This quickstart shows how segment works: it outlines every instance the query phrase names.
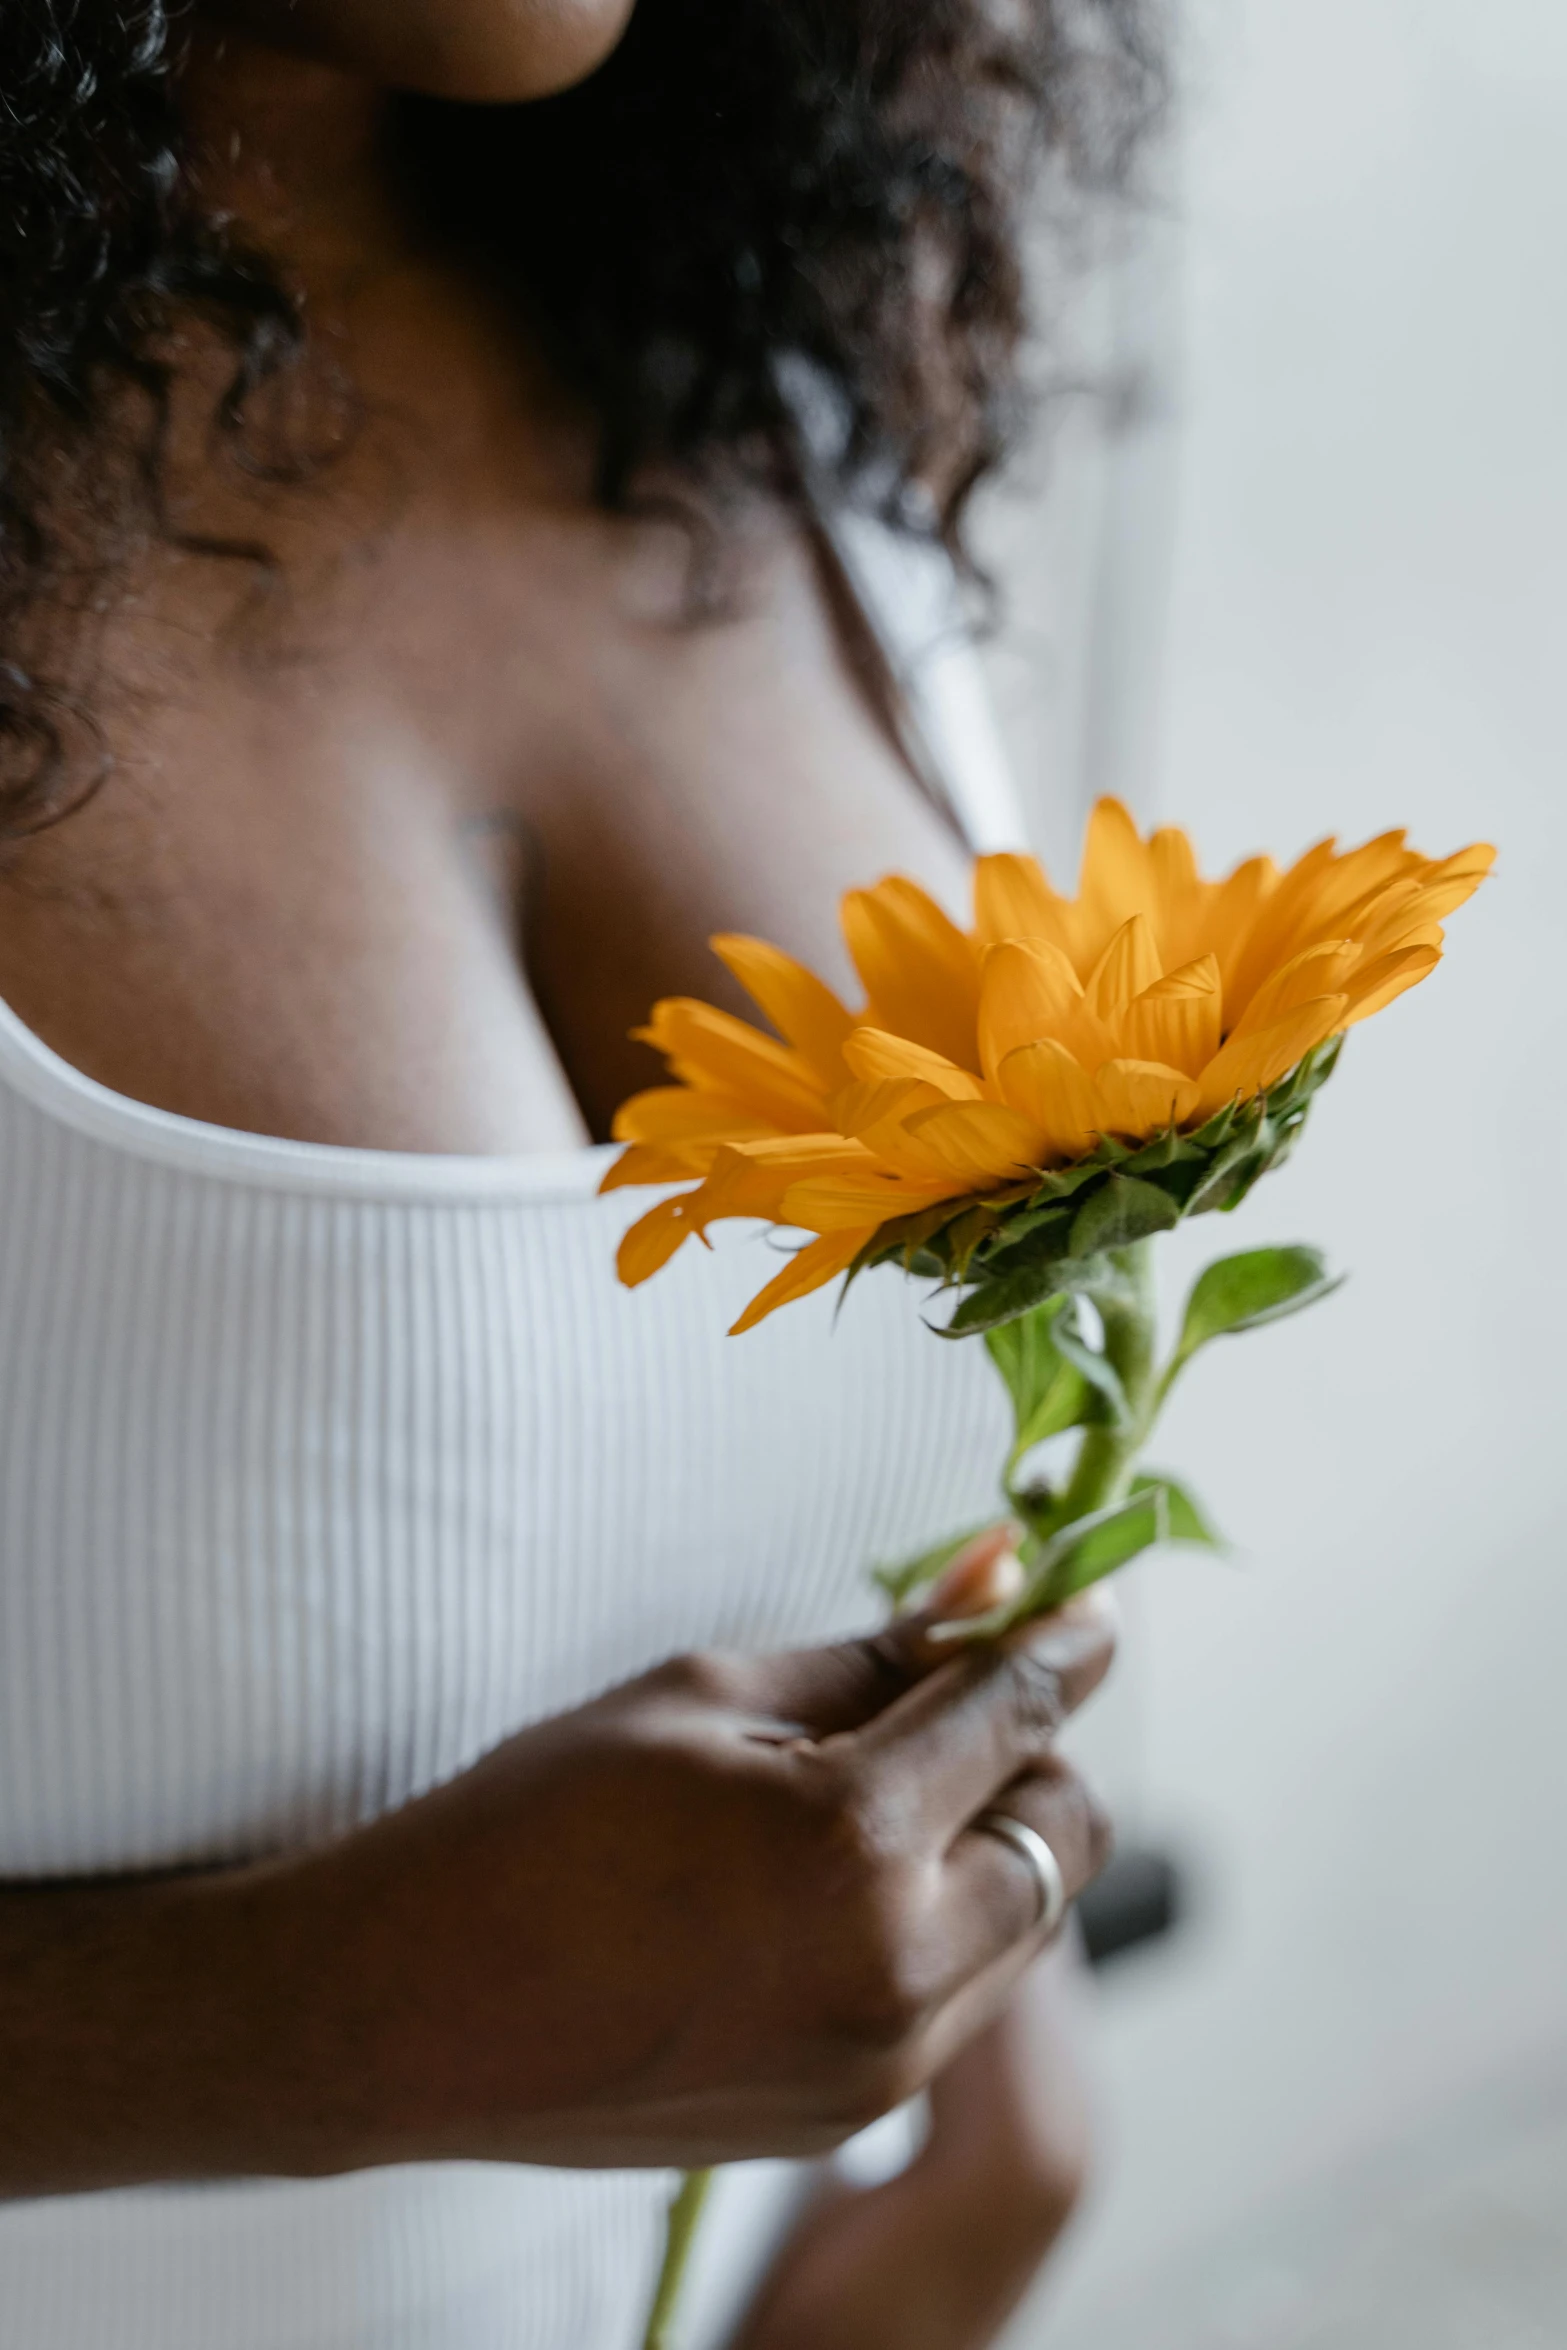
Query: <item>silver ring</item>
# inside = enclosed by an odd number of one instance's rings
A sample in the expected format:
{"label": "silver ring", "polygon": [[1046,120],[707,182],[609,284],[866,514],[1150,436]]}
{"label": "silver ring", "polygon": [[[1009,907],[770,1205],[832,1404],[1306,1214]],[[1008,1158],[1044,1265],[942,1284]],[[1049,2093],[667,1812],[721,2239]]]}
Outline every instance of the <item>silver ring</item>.
{"label": "silver ring", "polygon": [[1023,1858],[1031,1873],[1039,1900],[1034,1926],[1048,1937],[1060,1926],[1068,1905],[1066,1887],[1057,1857],[1046,1840],[1027,1824],[1004,1811],[994,1810],[980,1814],[971,1825],[1006,1842]]}

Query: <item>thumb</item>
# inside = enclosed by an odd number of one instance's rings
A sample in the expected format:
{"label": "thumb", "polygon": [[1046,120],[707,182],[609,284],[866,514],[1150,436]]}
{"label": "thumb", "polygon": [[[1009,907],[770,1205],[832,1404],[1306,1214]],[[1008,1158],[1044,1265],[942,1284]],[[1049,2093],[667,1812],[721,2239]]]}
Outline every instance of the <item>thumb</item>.
{"label": "thumb", "polygon": [[973,1538],[953,1559],[927,1595],[923,1608],[893,1622],[886,1637],[899,1642],[915,1675],[931,1670],[952,1656],[951,1642],[931,1638],[942,1627],[985,1615],[1017,1598],[1025,1585],[1025,1572],[1017,1549],[1023,1530],[1013,1522],[1004,1522]]}
{"label": "thumb", "polygon": [[896,1620],[881,1633],[821,1647],[748,1660],[744,1673],[744,1701],[813,1739],[857,1728],[878,1714],[929,1673],[952,1660],[953,1646],[928,1637],[937,1626],[984,1613],[1016,1596],[1024,1575],[1016,1550],[1020,1529],[1005,1521],[975,1536],[946,1568],[920,1610]]}

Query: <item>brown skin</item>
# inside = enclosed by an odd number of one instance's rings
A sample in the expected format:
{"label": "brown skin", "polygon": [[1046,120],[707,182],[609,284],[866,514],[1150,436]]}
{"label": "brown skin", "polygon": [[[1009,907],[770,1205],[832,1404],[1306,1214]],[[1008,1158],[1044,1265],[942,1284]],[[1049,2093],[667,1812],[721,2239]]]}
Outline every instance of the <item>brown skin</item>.
{"label": "brown skin", "polygon": [[[844,886],[898,867],[957,901],[965,857],[913,788],[860,685],[810,550],[785,518],[760,508],[741,519],[732,556],[733,617],[684,625],[689,540],[672,526],[605,519],[589,498],[592,436],[487,298],[412,243],[373,160],[380,86],[392,78],[492,98],[557,86],[612,42],[623,11],[587,0],[397,8],[234,0],[233,20],[338,61],[328,67],[225,35],[200,45],[188,87],[213,189],[308,285],[319,346],[345,360],[368,420],[348,455],[301,491],[258,496],[211,463],[205,423],[222,358],[191,336],[175,422],[176,519],[270,543],[287,593],[261,596],[250,571],[154,547],[132,569],[91,643],[92,678],[119,767],[88,808],[8,856],[0,899],[0,994],[64,1056],[118,1091],[228,1127],[409,1151],[530,1152],[604,1134],[614,1103],[653,1072],[625,1032],[659,993],[724,990],[704,941],[714,928],[753,928],[841,972],[831,910]],[[1050,1742],[1109,1654],[1093,1617],[1042,1629],[1013,1654],[933,1664],[917,1635],[790,1659],[684,1661],[513,1740],[464,1777],[328,1851],[203,1878],[0,1893],[0,2191],[26,2195],[173,2177],[338,2169],[417,2156],[658,2165],[822,2148],[934,2077],[932,2144],[904,2181],[818,2213],[782,2260],[744,2350],[982,2344],[1070,2209],[1082,2155],[1075,2078],[1054,1978],[1018,1988],[1038,1948],[1023,1864],[969,1823],[997,1794],[1049,1838],[1075,1890],[1103,1857],[1103,1823]]]}
{"label": "brown skin", "polygon": [[0,2051],[8,2089],[0,2129],[0,2191],[36,2195],[154,2179],[261,2173],[305,2175],[405,2160],[480,2159],[599,2166],[682,2164],[822,2151],[920,2089],[1000,2015],[1040,1946],[1034,1878],[1008,1845],[972,1824],[997,1803],[1046,1837],[1074,1894],[1103,1862],[1108,1830],[1080,1779],[1053,1751],[1062,1722],[1103,1677],[1114,1645],[1105,1612],[1088,1599],[1006,1644],[935,1663],[916,1622],[877,1638],[770,1657],[685,1656],[509,1740],[460,1777],[329,1848],[245,1868],[131,1885],[14,1888],[0,1898]]}
{"label": "brown skin", "polygon": [[395,0],[256,0],[221,0],[207,11],[215,19],[306,55],[328,59],[385,84],[475,102],[519,101],[555,93],[588,75],[615,46],[631,13],[633,0]]}
{"label": "brown skin", "polygon": [[910,2169],[875,2189],[832,2191],[808,2213],[763,2287],[736,2340],[733,2350],[984,2350],[1029,2287],[1043,2255],[1068,2223],[1080,2194],[1088,2150],[1088,2116],[1080,2076],[1080,1999],[1075,1954],[1065,1946],[1050,1952],[1024,1977],[1003,2015],[936,2078],[930,2089],[930,2139]]}

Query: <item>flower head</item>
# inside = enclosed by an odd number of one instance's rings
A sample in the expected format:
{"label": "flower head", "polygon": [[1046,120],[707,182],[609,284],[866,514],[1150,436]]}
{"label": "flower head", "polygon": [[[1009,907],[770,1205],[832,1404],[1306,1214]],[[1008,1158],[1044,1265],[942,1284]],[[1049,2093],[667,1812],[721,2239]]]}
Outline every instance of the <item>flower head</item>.
{"label": "flower head", "polygon": [[1168,827],[1144,839],[1121,804],[1105,799],[1092,814],[1077,898],[1060,897],[1032,856],[986,856],[975,867],[973,928],[962,931],[916,883],[898,876],[847,894],[841,911],[847,946],[868,1000],[857,1014],[797,961],[759,939],[719,936],[712,945],[770,1022],[774,1035],[692,998],[659,1002],[641,1036],[664,1054],[673,1082],[632,1097],[616,1115],[615,1137],[628,1145],[604,1186],[686,1183],[630,1228],[619,1252],[620,1278],[633,1286],[661,1267],[688,1236],[725,1217],[761,1218],[815,1235],[749,1306],[736,1331],[856,1265],[890,1255],[977,1286],[976,1329],[1008,1281],[1048,1295],[1052,1266],[1204,1208],[1230,1205],[1290,1143],[1345,1031],[1424,978],[1441,957],[1443,919],[1471,896],[1494,859],[1484,845],[1428,861],[1393,832],[1347,852],[1324,840],[1285,871],[1257,857],[1215,882],[1200,877],[1186,834]]}

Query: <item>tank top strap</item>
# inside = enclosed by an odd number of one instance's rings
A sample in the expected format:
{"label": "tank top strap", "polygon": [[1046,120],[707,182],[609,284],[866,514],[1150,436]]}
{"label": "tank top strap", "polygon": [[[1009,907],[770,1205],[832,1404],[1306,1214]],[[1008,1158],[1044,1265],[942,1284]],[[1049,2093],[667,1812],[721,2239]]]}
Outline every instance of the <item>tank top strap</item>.
{"label": "tank top strap", "polygon": [[813,513],[818,539],[859,622],[884,716],[918,785],[976,855],[1028,846],[1021,804],[951,560],[937,543],[894,529],[869,512],[822,505]]}

